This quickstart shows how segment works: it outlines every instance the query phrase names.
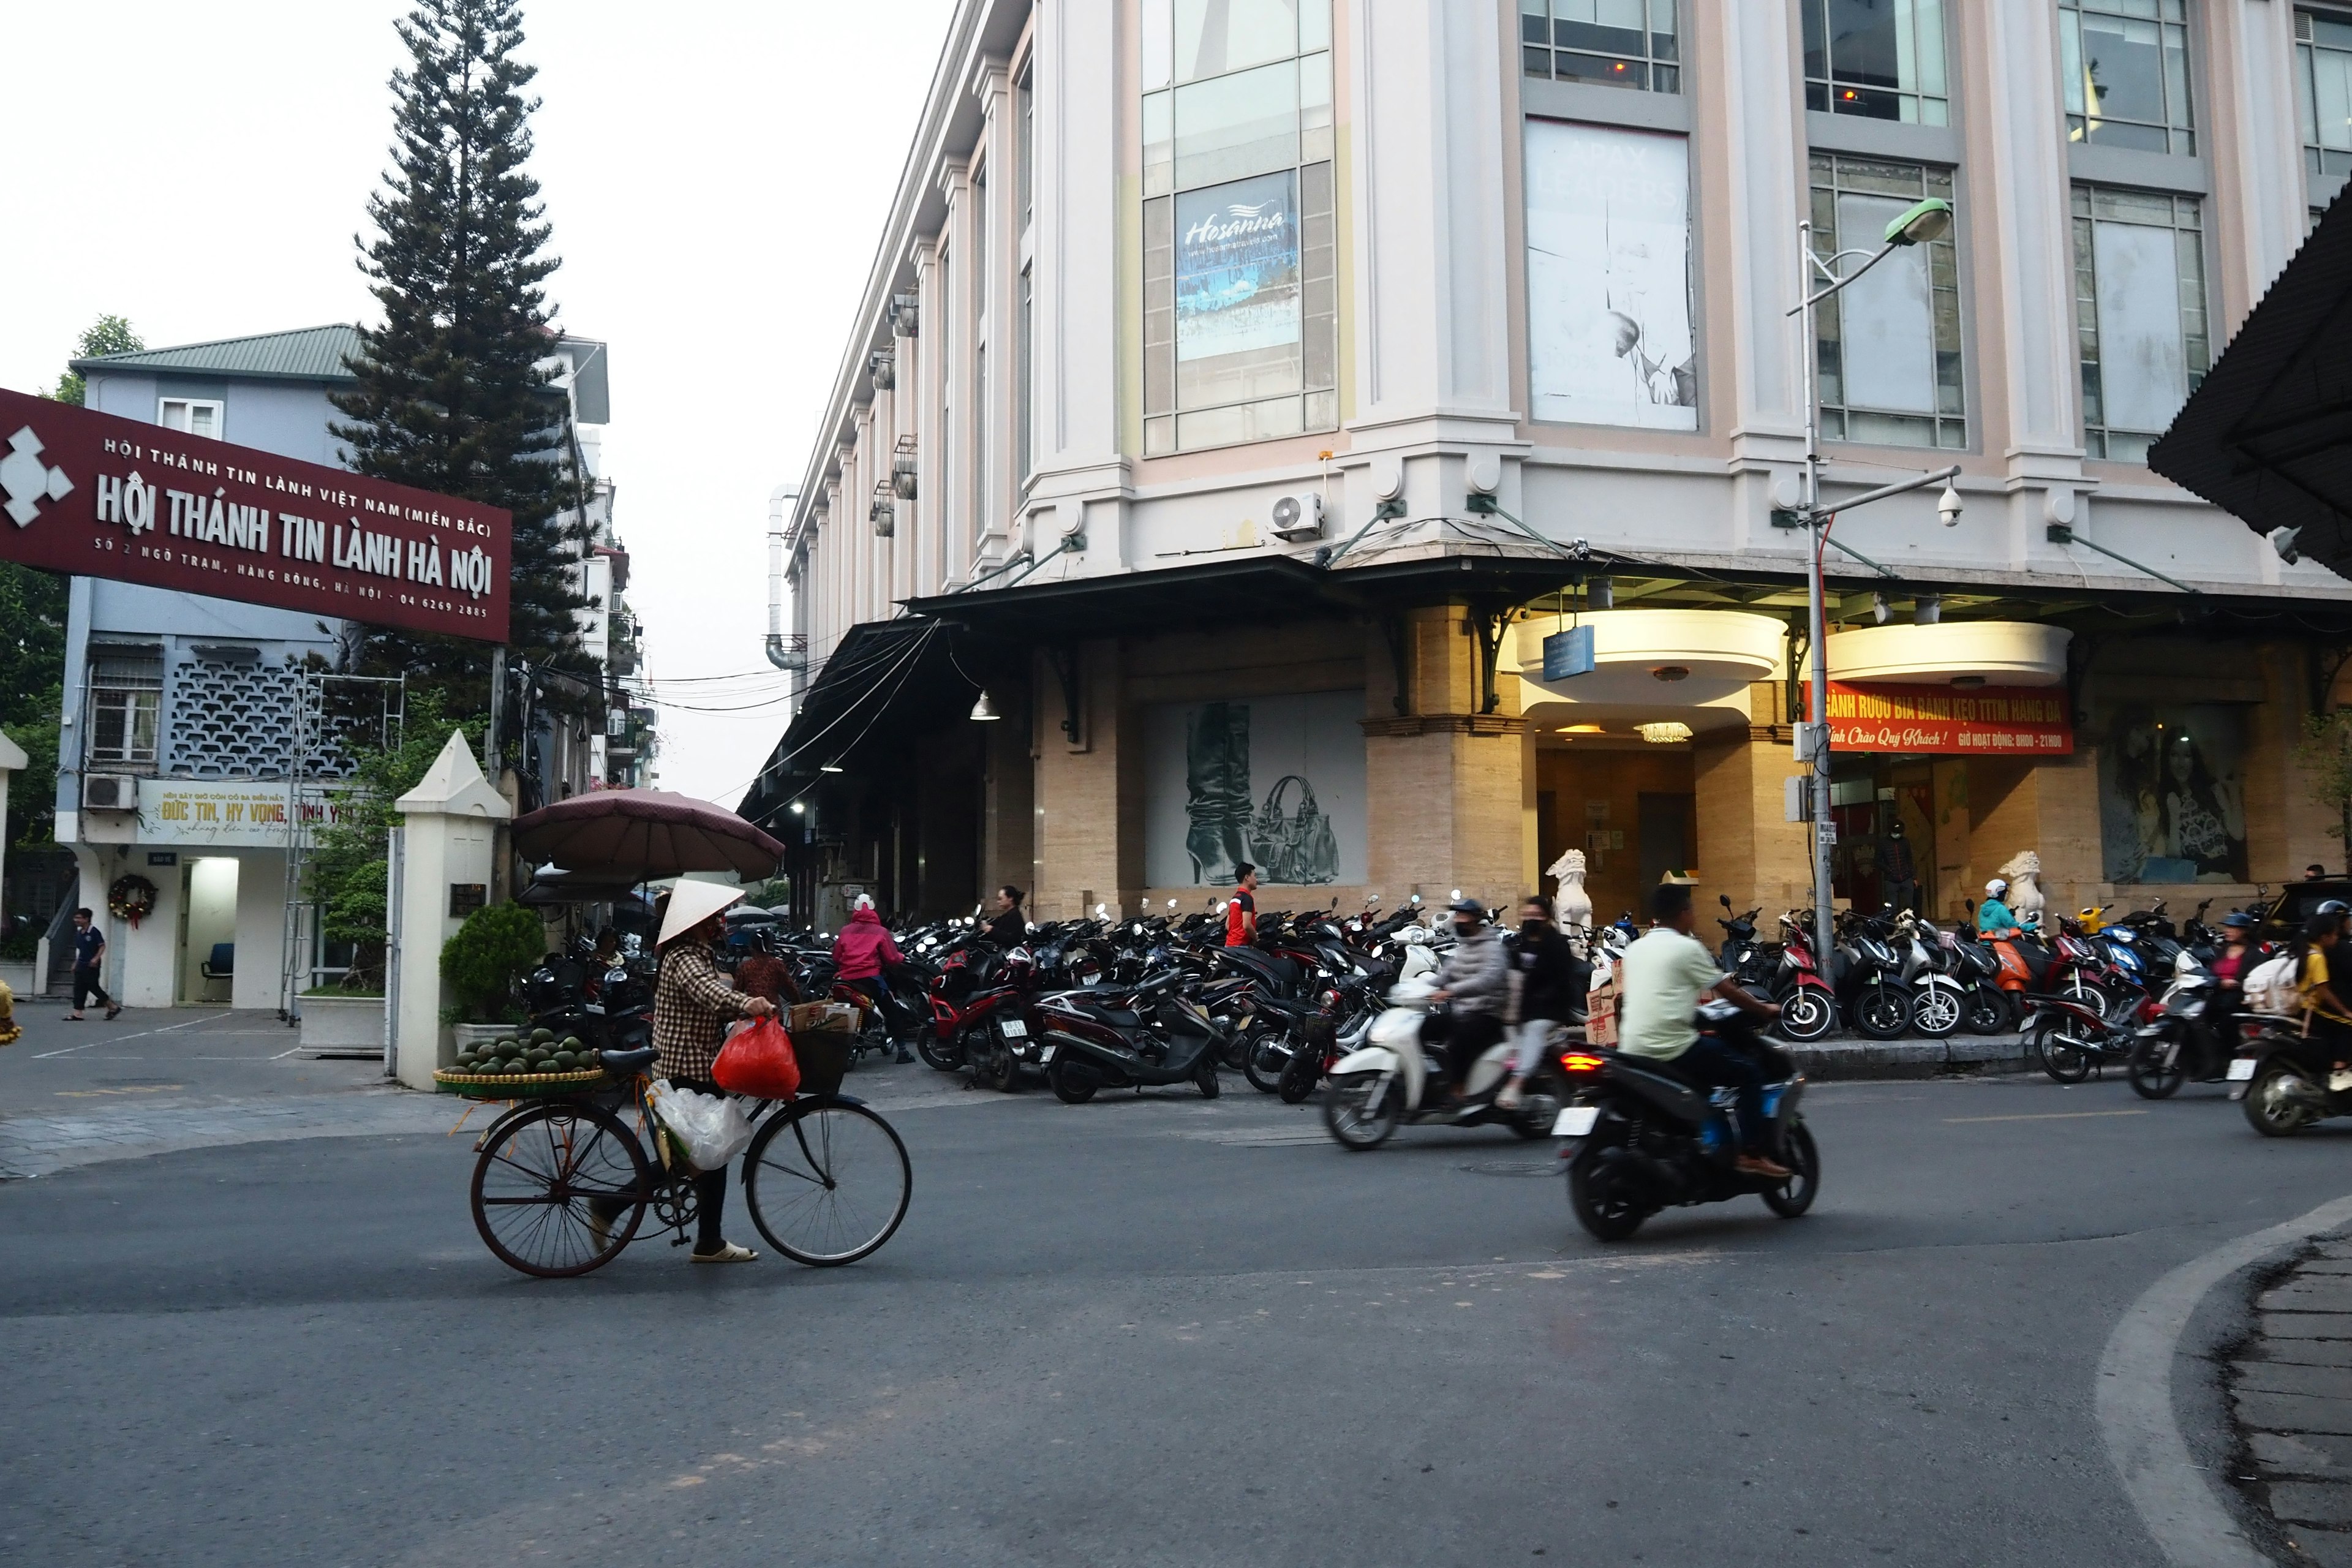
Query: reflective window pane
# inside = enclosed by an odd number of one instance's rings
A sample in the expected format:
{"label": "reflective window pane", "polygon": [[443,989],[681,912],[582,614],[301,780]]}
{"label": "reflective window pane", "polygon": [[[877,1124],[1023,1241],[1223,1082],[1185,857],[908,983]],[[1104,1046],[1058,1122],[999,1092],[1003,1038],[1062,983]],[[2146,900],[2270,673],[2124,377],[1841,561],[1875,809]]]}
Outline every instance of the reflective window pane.
{"label": "reflective window pane", "polygon": [[1619,86],[1638,90],[1679,91],[1679,71],[1667,63],[1678,61],[1675,0],[1519,0],[1523,68],[1530,77]]}
{"label": "reflective window pane", "polygon": [[2179,0],[2061,0],[2061,46],[2063,96],[2072,140],[2183,155],[2195,153],[2188,35]]}

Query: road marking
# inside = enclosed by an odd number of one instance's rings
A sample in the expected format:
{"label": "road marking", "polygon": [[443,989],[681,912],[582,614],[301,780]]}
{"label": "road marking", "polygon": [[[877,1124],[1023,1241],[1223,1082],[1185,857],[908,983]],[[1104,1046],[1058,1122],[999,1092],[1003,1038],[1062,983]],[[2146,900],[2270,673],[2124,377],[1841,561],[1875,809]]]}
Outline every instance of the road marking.
{"label": "road marking", "polygon": [[1949,1124],[2107,1118],[2145,1115],[2150,1113],[2145,1109],[2072,1112],[2024,1113],[1943,1119]]}
{"label": "road marking", "polygon": [[2229,1242],[2167,1273],[2137,1300],[2114,1330],[2105,1347],[2094,1392],[2096,1416],[2112,1462],[2151,1537],[2176,1568],[2264,1568],[2271,1560],[2253,1547],[2238,1529],[2206,1473],[2195,1467],[2173,1415],[2172,1377],[2181,1335],[2206,1294],[2231,1276],[2264,1258],[2352,1221],[2352,1195],[2332,1201],[2292,1220]]}
{"label": "road marking", "polygon": [[36,1054],[32,1059],[43,1059],[60,1056],[102,1045],[115,1045],[129,1040],[158,1035],[193,1026],[202,1023],[212,1021],[211,1017],[199,1017],[181,1023],[154,1029],[105,1039],[89,1041],[84,1044]]}
{"label": "road marking", "polygon": [[151,1094],[184,1089],[185,1085],[171,1084],[169,1085],[131,1086],[96,1089],[75,1091],[55,1091],[57,1097],[74,1098],[144,1094]]}

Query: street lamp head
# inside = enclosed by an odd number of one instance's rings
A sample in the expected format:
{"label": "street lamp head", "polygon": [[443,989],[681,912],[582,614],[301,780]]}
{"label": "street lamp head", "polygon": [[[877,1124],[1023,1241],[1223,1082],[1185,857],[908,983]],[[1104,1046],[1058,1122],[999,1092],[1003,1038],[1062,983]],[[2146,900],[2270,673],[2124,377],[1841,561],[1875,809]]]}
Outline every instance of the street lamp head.
{"label": "street lamp head", "polygon": [[1890,220],[1883,234],[1883,241],[1889,246],[1907,246],[1928,242],[1940,238],[1948,232],[1953,216],[1949,202],[1937,198],[1928,198],[1916,204]]}
{"label": "street lamp head", "polygon": [[1945,527],[1956,527],[1963,511],[1962,501],[1952,481],[1948,478],[1937,505],[1937,512]]}

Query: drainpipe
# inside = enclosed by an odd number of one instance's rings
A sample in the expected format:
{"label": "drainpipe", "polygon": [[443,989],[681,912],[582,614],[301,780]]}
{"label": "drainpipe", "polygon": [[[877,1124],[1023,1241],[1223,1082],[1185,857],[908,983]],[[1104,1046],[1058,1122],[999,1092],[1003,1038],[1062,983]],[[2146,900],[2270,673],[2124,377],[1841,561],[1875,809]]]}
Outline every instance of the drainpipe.
{"label": "drainpipe", "polygon": [[790,503],[798,500],[798,486],[786,483],[772,491],[768,511],[769,592],[768,627],[764,651],[770,663],[779,669],[795,670],[803,661],[789,648],[784,633],[782,618],[784,579],[785,514]]}

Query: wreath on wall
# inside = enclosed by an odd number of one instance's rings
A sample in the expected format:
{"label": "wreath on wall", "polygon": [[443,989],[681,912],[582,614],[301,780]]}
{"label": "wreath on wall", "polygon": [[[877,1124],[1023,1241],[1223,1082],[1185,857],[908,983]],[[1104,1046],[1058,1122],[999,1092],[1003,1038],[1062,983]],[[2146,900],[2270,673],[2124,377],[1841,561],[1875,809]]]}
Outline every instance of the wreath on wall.
{"label": "wreath on wall", "polygon": [[154,884],[140,875],[125,875],[113,881],[108,891],[108,910],[116,918],[127,920],[135,931],[143,917],[152,911],[158,893]]}

